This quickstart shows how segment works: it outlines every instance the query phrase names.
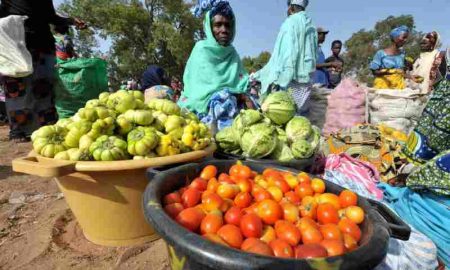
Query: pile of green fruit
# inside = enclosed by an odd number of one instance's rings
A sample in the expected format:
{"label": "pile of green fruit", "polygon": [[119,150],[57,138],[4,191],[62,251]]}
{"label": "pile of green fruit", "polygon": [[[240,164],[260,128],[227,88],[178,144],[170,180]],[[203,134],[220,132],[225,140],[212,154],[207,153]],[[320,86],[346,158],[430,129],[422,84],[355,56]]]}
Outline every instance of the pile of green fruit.
{"label": "pile of green fruit", "polygon": [[313,126],[307,118],[299,116],[294,116],[296,112],[296,108],[295,103],[288,92],[280,91],[269,95],[264,101],[261,107],[261,111],[253,110],[244,110],[235,118],[231,127],[227,127],[216,134],[216,141],[219,147],[223,152],[236,155],[241,155],[248,158],[268,158],[282,162],[290,162],[297,159],[306,159],[312,157],[319,148],[320,140],[320,131],[317,127]]}
{"label": "pile of green fruit", "polygon": [[108,161],[134,159],[136,160],[175,155],[188,152],[205,149],[211,142],[211,135],[208,127],[199,121],[195,114],[182,110],[172,101],[161,99],[152,99],[145,105],[144,96],[141,91],[130,91],[120,90],[114,93],[101,93],[98,99],[91,100],[71,118],[59,120],[56,124],[42,127],[32,134],[33,149],[36,153],[45,157],[63,160],[82,161]]}

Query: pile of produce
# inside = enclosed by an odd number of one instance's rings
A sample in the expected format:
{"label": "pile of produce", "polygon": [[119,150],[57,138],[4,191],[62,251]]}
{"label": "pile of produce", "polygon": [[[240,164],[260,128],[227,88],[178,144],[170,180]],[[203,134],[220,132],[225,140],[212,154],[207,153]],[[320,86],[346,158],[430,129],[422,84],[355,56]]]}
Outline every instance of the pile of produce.
{"label": "pile of produce", "polygon": [[102,92],[98,99],[91,100],[71,118],[59,120],[55,125],[44,126],[32,134],[33,149],[36,153],[45,157],[63,160],[82,161],[107,161],[133,159],[147,159],[155,157],[169,156],[204,149],[210,144],[211,140],[210,132],[207,126],[199,121],[194,114],[183,111],[174,103],[168,100],[160,99],[154,99],[145,104],[143,92],[121,90],[111,94]]}
{"label": "pile of produce", "polygon": [[248,167],[239,163],[229,168],[229,174],[225,173],[218,174],[217,168],[212,165],[205,166],[198,177],[186,186],[163,197],[164,211],[179,224],[188,230],[200,234],[204,238],[219,244],[247,252],[270,256],[289,258],[309,258],[335,256],[341,255],[358,248],[362,233],[359,225],[364,221],[365,215],[364,210],[357,205],[358,195],[346,189],[338,195],[326,192],[325,181],[316,178],[312,179],[305,172],[297,175],[268,168],[261,174],[253,171]]}
{"label": "pile of produce", "polygon": [[281,91],[272,94],[267,97],[262,105],[262,112],[255,110],[244,110],[235,118],[231,127],[227,127],[216,134],[216,141],[222,152],[258,159],[268,158],[282,162],[288,162],[298,159],[304,159],[312,157],[315,153],[319,146],[320,140],[320,130],[316,127],[311,125],[310,121],[306,117],[295,116],[296,109],[295,104],[289,93]]}

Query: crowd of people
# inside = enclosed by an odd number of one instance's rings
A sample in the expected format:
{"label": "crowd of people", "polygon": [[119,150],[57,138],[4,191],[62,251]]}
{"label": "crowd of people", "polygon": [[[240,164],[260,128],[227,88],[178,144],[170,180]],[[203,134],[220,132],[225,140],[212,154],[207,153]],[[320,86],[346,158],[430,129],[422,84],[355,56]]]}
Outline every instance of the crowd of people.
{"label": "crowd of people", "polygon": [[[149,65],[140,78],[124,82],[123,88],[144,91],[146,99],[163,98],[174,100],[182,107],[197,114],[202,121],[209,123],[215,122],[228,123],[226,119],[233,119],[241,108],[256,108],[269,93],[276,91],[289,91],[297,107],[297,115],[306,115],[309,109],[311,93],[319,88],[331,91],[340,85],[343,79],[344,61],[340,55],[343,45],[342,41],[336,40],[331,43],[331,56],[326,58],[322,47],[329,31],[323,27],[316,27],[307,11],[309,0],[289,0],[287,8],[288,15],[281,26],[269,61],[265,66],[249,75],[242,62],[239,54],[233,45],[236,34],[237,22],[232,6],[225,0],[200,0],[195,9],[195,15],[203,18],[203,27],[205,38],[196,43],[187,62],[182,80],[172,77],[162,68],[156,65]],[[444,224],[438,225],[440,219],[449,221],[450,163],[450,113],[448,109],[450,85],[450,50],[439,52],[440,36],[435,30],[425,34],[420,45],[421,52],[418,59],[411,61],[407,58],[403,49],[410,35],[410,29],[405,26],[397,26],[390,33],[390,45],[376,52],[369,65],[374,77],[373,90],[400,91],[406,89],[416,95],[424,95],[427,101],[417,125],[411,133],[403,150],[405,159],[416,167],[406,184],[407,189],[395,190],[388,184],[378,187],[385,191],[387,203],[419,231],[431,239],[438,247],[438,255],[445,265],[450,265],[450,249],[448,228]],[[77,56],[68,33],[69,26],[74,25],[81,29],[87,27],[81,20],[57,16],[51,0],[1,0],[0,18],[10,15],[28,15],[25,25],[26,45],[33,58],[33,74],[25,78],[0,77],[5,99],[5,111],[1,113],[7,114],[10,127],[10,139],[19,142],[28,141],[33,131],[44,125],[55,123],[58,117],[54,104],[54,78],[56,58],[63,61]],[[434,227],[427,226],[414,209],[427,209],[439,216],[429,220]],[[398,205],[406,195],[415,198]],[[54,25],[54,36],[49,25]],[[405,209],[407,204],[411,204],[411,208]]]}

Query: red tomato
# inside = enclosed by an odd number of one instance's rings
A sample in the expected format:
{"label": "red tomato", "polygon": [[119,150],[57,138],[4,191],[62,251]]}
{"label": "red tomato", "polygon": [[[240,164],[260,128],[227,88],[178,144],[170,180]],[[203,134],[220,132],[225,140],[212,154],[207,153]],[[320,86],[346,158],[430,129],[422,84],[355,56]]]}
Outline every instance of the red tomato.
{"label": "red tomato", "polygon": [[312,226],[308,226],[301,230],[302,236],[302,242],[305,244],[320,244],[320,243],[323,239],[323,237],[321,233],[316,227]]}
{"label": "red tomato", "polygon": [[342,233],[339,228],[338,225],[334,224],[327,224],[320,226],[320,231],[322,235],[325,240],[336,240],[343,241],[343,237]]}
{"label": "red tomato", "polygon": [[241,192],[251,192],[252,188],[252,183],[247,179],[240,179],[237,181],[237,185],[238,185]]}
{"label": "red tomato", "polygon": [[361,238],[361,231],[357,224],[347,218],[344,218],[340,220],[338,225],[340,230],[345,234],[346,233],[353,237],[357,242],[359,242]]}
{"label": "red tomato", "polygon": [[264,190],[258,191],[256,191],[253,195],[254,198],[256,202],[260,202],[266,200],[270,200],[272,199],[272,195],[266,190],[262,189]]}
{"label": "red tomato", "polygon": [[179,192],[180,195],[184,194],[184,192],[189,188],[185,186],[185,187],[180,188],[178,192]]}
{"label": "red tomato", "polygon": [[216,192],[219,196],[225,199],[234,199],[234,198],[239,192],[239,187],[236,185],[232,185],[224,183],[223,183],[219,185]]}
{"label": "red tomato", "polygon": [[336,209],[337,210],[341,209],[339,198],[337,195],[330,193],[324,193],[324,194],[319,195],[317,200],[319,204],[329,203],[333,205]]}
{"label": "red tomato", "polygon": [[287,182],[283,179],[275,179],[274,182],[274,186],[278,187],[282,190],[283,194],[289,192],[291,189]]}
{"label": "red tomato", "polygon": [[243,237],[240,230],[237,226],[230,224],[228,224],[223,226],[218,230],[217,235],[221,237],[226,243],[232,247],[236,248],[240,248],[242,244],[243,240]]}
{"label": "red tomato", "polygon": [[259,238],[262,236],[263,228],[263,224],[261,219],[255,214],[250,213],[245,215],[241,218],[240,227],[241,230],[243,235],[248,238]]}
{"label": "red tomato", "polygon": [[217,168],[213,165],[207,165],[202,171],[200,175],[200,177],[206,180],[210,180],[212,178],[216,177],[217,173]]}
{"label": "red tomato", "polygon": [[301,185],[303,183],[307,184],[310,184],[311,182],[311,180],[308,174],[303,172],[299,174],[298,174],[297,179]]}
{"label": "red tomato", "polygon": [[318,224],[312,219],[308,217],[303,217],[297,222],[296,226],[300,229],[301,232],[306,229],[310,227],[312,227],[318,230],[319,228]]}
{"label": "red tomato", "polygon": [[209,180],[207,186],[207,191],[216,192],[217,189],[220,184],[217,180],[216,178],[213,178]]}
{"label": "red tomato", "polygon": [[172,203],[174,204],[169,204],[164,207],[164,211],[172,218],[175,219],[182,210],[184,210],[184,208],[182,204],[180,203]]}
{"label": "red tomato", "polygon": [[245,214],[254,213],[258,215],[258,205],[259,204],[255,203],[246,208],[242,210],[243,214]]}
{"label": "red tomato", "polygon": [[248,238],[242,243],[241,248],[241,250],[248,252],[266,256],[272,256],[274,255],[272,250],[267,243],[256,238]]}
{"label": "red tomato", "polygon": [[234,201],[235,205],[241,208],[246,208],[250,206],[252,202],[253,198],[252,197],[248,192],[241,192],[235,197]]}
{"label": "red tomato", "polygon": [[295,191],[299,197],[303,199],[305,197],[309,196],[313,196],[314,194],[314,192],[310,184],[306,183],[300,183],[295,189]]}
{"label": "red tomato", "polygon": [[181,196],[183,206],[186,208],[194,207],[196,205],[200,203],[201,197],[201,192],[198,190],[194,188],[189,188],[182,194],[182,198]]}
{"label": "red tomato", "polygon": [[301,233],[299,229],[294,225],[288,221],[280,220],[275,223],[275,231],[278,238],[287,241],[290,245],[295,246],[301,241]]}
{"label": "red tomato", "polygon": [[208,185],[207,181],[201,178],[195,178],[190,185],[191,188],[194,188],[200,191],[205,191],[207,189],[207,185]]}
{"label": "red tomato", "polygon": [[215,193],[212,193],[207,195],[202,198],[202,203],[204,206],[206,211],[208,211],[208,212],[213,210],[220,209],[220,208],[224,202],[224,201],[220,196]]}
{"label": "red tomato", "polygon": [[323,240],[321,243],[322,246],[327,250],[328,256],[339,256],[344,254],[345,252],[345,247],[343,241],[339,240]]}
{"label": "red tomato", "polygon": [[323,258],[328,256],[327,251],[324,247],[318,244],[303,244],[305,245],[300,245],[295,248],[295,258],[302,259],[319,258]]}
{"label": "red tomato", "polygon": [[296,205],[300,204],[301,203],[301,199],[300,196],[298,196],[294,191],[290,191],[285,194],[285,198],[292,203]]}
{"label": "red tomato", "polygon": [[222,205],[220,206],[219,210],[224,213],[228,211],[233,205],[234,204],[233,200],[228,199],[224,199],[224,201]]}
{"label": "red tomato", "polygon": [[275,224],[275,222],[283,218],[283,209],[276,201],[267,199],[260,202],[259,201],[258,208],[258,215],[266,224],[271,225]]}
{"label": "red tomato", "polygon": [[240,168],[239,169],[237,177],[240,179],[247,179],[251,178],[252,174],[252,173],[251,169],[248,166],[242,165],[238,167]]}
{"label": "red tomato", "polygon": [[176,218],[176,221],[182,226],[191,231],[196,231],[200,226],[202,220],[205,216],[205,214],[200,210],[196,208],[188,208],[181,211]]}
{"label": "red tomato", "polygon": [[324,181],[320,179],[316,178],[314,178],[311,182],[311,186],[314,192],[317,193],[321,194],[325,192],[326,186]]}
{"label": "red tomato", "polygon": [[339,217],[338,212],[336,209],[332,204],[328,203],[323,203],[325,204],[319,204],[318,208],[317,209],[317,220],[322,224],[327,224],[332,223],[337,224],[339,221]]}
{"label": "red tomato", "polygon": [[268,176],[274,176],[272,177],[283,179],[283,178],[282,174],[278,171],[272,168],[266,168],[263,172],[263,174],[261,174],[265,177],[264,178],[270,177]]}
{"label": "red tomato", "polygon": [[286,258],[292,258],[294,257],[294,253],[292,248],[289,244],[289,243],[284,240],[280,239],[275,239],[269,243],[269,245],[273,251],[275,257]]}
{"label": "red tomato", "polygon": [[355,250],[358,246],[357,241],[350,235],[346,233],[344,233],[343,236],[344,241],[344,245],[346,249],[346,250],[351,251]]}
{"label": "red tomato", "polygon": [[230,177],[230,176],[224,173],[223,173],[219,175],[218,181],[221,183],[235,184],[235,183]]}
{"label": "red tomato", "polygon": [[164,196],[163,200],[163,204],[166,205],[172,204],[175,203],[180,203],[182,202],[180,194],[177,192],[173,192]]}
{"label": "red tomato", "polygon": [[364,217],[365,215],[364,211],[361,207],[357,206],[350,206],[346,208],[345,212],[345,216],[349,219],[356,223],[356,224],[360,224],[364,221]]}
{"label": "red tomato", "polygon": [[274,240],[276,239],[276,233],[273,227],[268,225],[265,225],[263,228],[262,237],[261,235],[260,240],[265,241],[263,242],[269,243]]}
{"label": "red tomato", "polygon": [[215,243],[223,245],[229,247],[229,245],[221,238],[216,234],[208,233],[209,234],[204,234],[202,237]]}
{"label": "red tomato", "polygon": [[284,220],[288,221],[292,223],[296,223],[300,217],[299,216],[299,211],[298,207],[291,203],[287,202],[288,203],[282,203],[281,205],[283,209],[284,216]]}
{"label": "red tomato", "polygon": [[241,219],[243,215],[241,209],[238,207],[231,207],[225,214],[224,218],[226,223],[228,224],[232,224],[238,226],[240,226]]}
{"label": "red tomato", "polygon": [[223,225],[223,219],[220,211],[219,214],[215,213],[210,213],[205,216],[201,223],[200,230],[201,234],[216,233]]}
{"label": "red tomato", "polygon": [[311,196],[307,196],[303,198],[302,201],[300,208],[300,215],[303,217],[308,217],[312,219],[316,219],[317,215],[317,203],[315,198]]}
{"label": "red tomato", "polygon": [[238,177],[239,175],[240,169],[242,165],[236,164],[232,166],[231,167],[229,171],[229,175],[232,176]]}
{"label": "red tomato", "polygon": [[357,204],[358,197],[357,196],[355,193],[349,190],[345,190],[340,193],[339,198],[340,205],[342,208],[346,208],[350,206],[356,206]]}

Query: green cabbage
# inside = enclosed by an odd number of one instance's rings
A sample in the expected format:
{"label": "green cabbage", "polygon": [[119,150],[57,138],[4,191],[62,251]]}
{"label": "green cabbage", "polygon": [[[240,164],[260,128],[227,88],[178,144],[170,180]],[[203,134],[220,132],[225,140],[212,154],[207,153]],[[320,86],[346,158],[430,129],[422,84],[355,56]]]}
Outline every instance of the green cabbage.
{"label": "green cabbage", "polygon": [[283,162],[289,162],[295,159],[295,158],[291,150],[288,145],[284,142],[279,140],[275,149],[271,155],[271,159],[278,160],[276,161]]}
{"label": "green cabbage", "polygon": [[277,136],[274,136],[275,132],[275,128],[267,123],[259,123],[246,128],[241,138],[240,144],[244,154],[246,157],[255,158],[262,158],[267,156],[271,154],[274,150],[276,146],[278,141]]}
{"label": "green cabbage", "polygon": [[286,133],[289,140],[289,141],[293,142],[300,139],[304,140],[308,139],[313,131],[312,126],[310,122],[307,118],[301,116],[297,116],[290,120],[286,126]]}
{"label": "green cabbage", "polygon": [[319,146],[321,137],[321,133],[319,128],[315,126],[313,126],[313,132],[309,139],[308,140],[309,143],[314,150],[318,150],[317,149]]}
{"label": "green cabbage", "polygon": [[283,141],[281,142],[287,143],[288,141],[287,135],[285,131],[285,130],[281,129],[283,128],[277,127],[276,129],[278,137],[278,140]]}
{"label": "green cabbage", "polygon": [[283,125],[290,121],[294,116],[296,112],[296,106],[294,101],[289,93],[284,91],[280,91],[271,94],[265,99],[261,107],[264,114],[269,119],[274,123],[278,125]]}
{"label": "green cabbage", "polygon": [[239,136],[236,133],[233,128],[229,127],[226,127],[216,134],[216,141],[220,148],[226,153],[231,153],[237,151],[235,150],[240,150]]}
{"label": "green cabbage", "polygon": [[301,139],[299,139],[295,141],[291,146],[292,153],[296,159],[302,159],[309,158],[314,154],[314,150],[316,150],[312,148],[310,143],[308,143],[308,141]]}
{"label": "green cabbage", "polygon": [[234,120],[232,126],[235,132],[236,131],[239,135],[240,133],[241,135],[245,128],[250,126],[258,122],[263,118],[262,114],[258,111],[254,110],[242,110],[239,114]]}

